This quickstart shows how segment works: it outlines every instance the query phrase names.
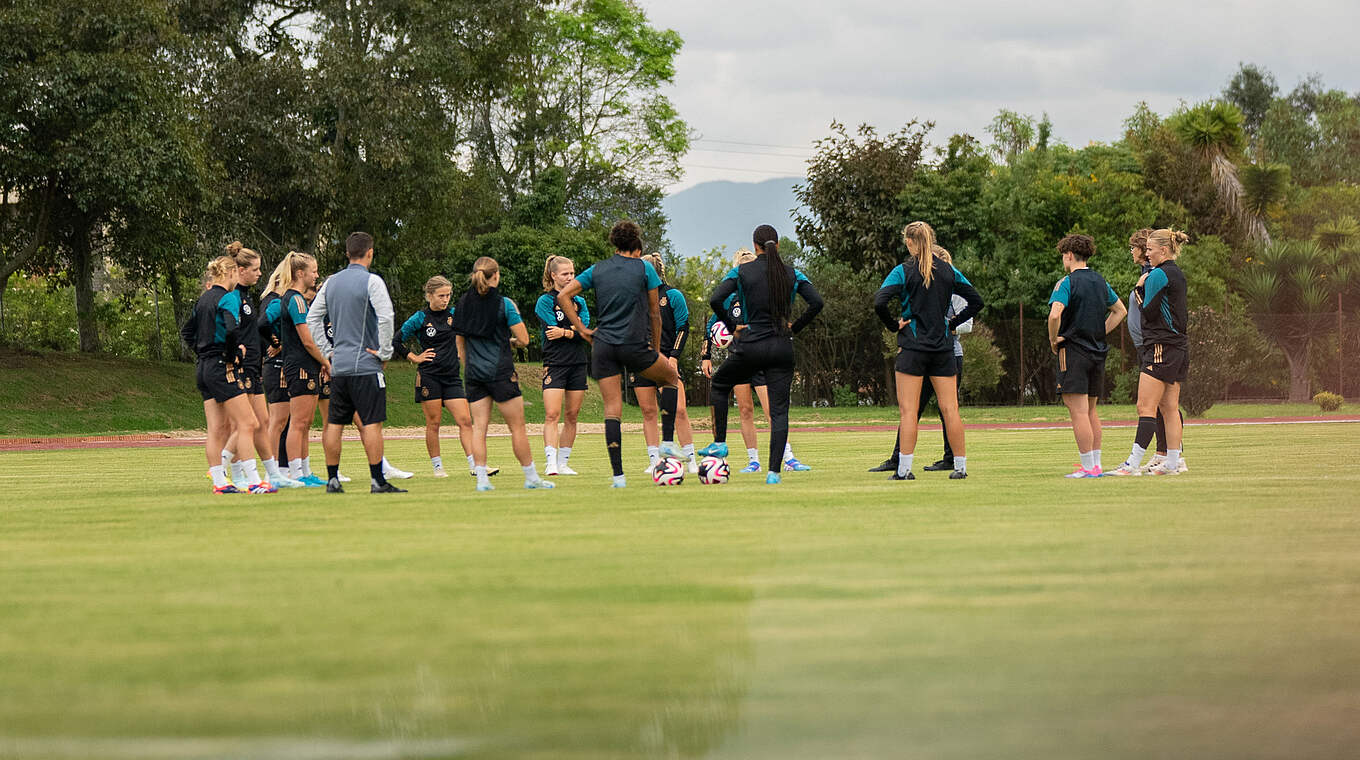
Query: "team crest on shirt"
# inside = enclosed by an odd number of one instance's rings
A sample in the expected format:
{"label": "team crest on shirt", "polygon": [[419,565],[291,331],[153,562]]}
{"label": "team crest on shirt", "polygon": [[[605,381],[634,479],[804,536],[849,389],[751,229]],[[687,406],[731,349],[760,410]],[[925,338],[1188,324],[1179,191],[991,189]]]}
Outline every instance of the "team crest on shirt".
{"label": "team crest on shirt", "polygon": [[565,316],[564,312],[562,311],[560,307],[557,307],[554,312],[556,318],[559,322],[563,320]]}
{"label": "team crest on shirt", "polygon": [[326,328],[326,332],[327,338],[333,340],[334,334],[334,330],[333,325],[328,325]]}
{"label": "team crest on shirt", "polygon": [[447,323],[450,327],[452,324],[453,319],[452,315],[451,315],[447,317]]}
{"label": "team crest on shirt", "polygon": [[247,303],[243,302],[242,306],[242,310],[245,315],[250,316],[253,312],[251,306]]}
{"label": "team crest on shirt", "polygon": [[668,305],[668,297],[662,296],[659,300],[659,305],[664,307]]}
{"label": "team crest on shirt", "polygon": [[431,338],[435,337],[436,333],[436,328],[432,324],[426,326],[425,332],[426,336]]}
{"label": "team crest on shirt", "polygon": [[732,318],[740,318],[742,311],[740,305],[734,305],[731,310]]}

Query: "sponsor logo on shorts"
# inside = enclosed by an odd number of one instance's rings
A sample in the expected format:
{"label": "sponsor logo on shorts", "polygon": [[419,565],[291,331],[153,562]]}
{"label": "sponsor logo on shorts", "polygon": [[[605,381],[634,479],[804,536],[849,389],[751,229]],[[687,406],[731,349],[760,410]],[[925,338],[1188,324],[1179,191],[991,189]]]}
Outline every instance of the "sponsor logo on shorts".
{"label": "sponsor logo on shorts", "polygon": [[423,397],[428,397],[430,394],[429,388],[425,387],[421,387],[421,393]]}
{"label": "sponsor logo on shorts", "polygon": [[316,382],[313,380],[308,380],[307,386],[308,390],[316,390]]}
{"label": "sponsor logo on shorts", "polygon": [[245,381],[244,385],[245,389],[251,389],[252,387],[252,380],[248,378]]}
{"label": "sponsor logo on shorts", "polygon": [[543,381],[545,387],[551,385],[552,379],[550,375],[545,375]]}

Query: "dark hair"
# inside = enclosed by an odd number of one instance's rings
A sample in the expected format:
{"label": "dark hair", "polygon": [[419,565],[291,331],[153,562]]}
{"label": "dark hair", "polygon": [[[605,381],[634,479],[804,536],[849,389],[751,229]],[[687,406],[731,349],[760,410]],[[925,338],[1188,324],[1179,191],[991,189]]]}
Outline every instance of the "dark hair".
{"label": "dark hair", "polygon": [[616,223],[612,228],[609,235],[609,240],[616,250],[625,252],[640,251],[643,247],[640,227],[632,221],[624,220]]}
{"label": "dark hair", "polygon": [[346,248],[348,259],[354,261],[361,259],[370,250],[374,247],[374,241],[372,236],[365,232],[354,232],[349,235],[346,242]]}
{"label": "dark hair", "polygon": [[778,252],[778,234],[775,228],[770,225],[760,225],[753,231],[753,245],[766,256],[767,282],[770,298],[769,306],[776,331],[780,334],[787,334],[789,318],[792,306],[793,283]]}
{"label": "dark hair", "polygon": [[1065,253],[1070,253],[1077,259],[1081,261],[1088,261],[1095,253],[1095,245],[1092,236],[1080,234],[1072,234],[1061,239],[1057,245],[1057,250],[1060,254]]}

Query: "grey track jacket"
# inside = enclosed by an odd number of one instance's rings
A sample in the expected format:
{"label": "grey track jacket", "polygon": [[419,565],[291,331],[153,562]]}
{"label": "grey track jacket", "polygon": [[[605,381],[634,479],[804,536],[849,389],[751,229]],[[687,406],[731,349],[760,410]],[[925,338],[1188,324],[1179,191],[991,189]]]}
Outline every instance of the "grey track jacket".
{"label": "grey track jacket", "polygon": [[[384,281],[359,264],[351,263],[347,268],[331,276],[324,282],[308,312],[307,322],[310,333],[323,354],[332,362],[332,376],[351,376],[375,374],[382,372],[382,363],[391,357],[394,328],[394,311]],[[333,328],[334,343],[327,337],[323,322],[328,315]],[[368,349],[378,352],[375,356]]]}

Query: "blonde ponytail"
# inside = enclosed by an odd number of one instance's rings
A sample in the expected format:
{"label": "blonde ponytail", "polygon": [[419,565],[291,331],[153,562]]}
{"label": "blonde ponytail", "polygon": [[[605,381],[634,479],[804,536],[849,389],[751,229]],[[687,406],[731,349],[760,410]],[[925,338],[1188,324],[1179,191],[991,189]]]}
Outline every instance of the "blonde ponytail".
{"label": "blonde ponytail", "polygon": [[469,278],[479,295],[485,295],[492,288],[490,281],[499,271],[498,263],[490,257],[484,256],[475,260],[473,271]]}
{"label": "blonde ponytail", "polygon": [[542,286],[545,293],[551,292],[554,288],[554,276],[559,266],[565,263],[574,266],[573,260],[567,257],[558,255],[551,255],[546,259],[542,280]]}
{"label": "blonde ponytail", "polygon": [[1189,241],[1189,236],[1184,232],[1171,229],[1158,229],[1149,233],[1148,237],[1149,241],[1154,242],[1159,246],[1167,248],[1171,259],[1176,259],[1180,255],[1182,246]]}
{"label": "blonde ponytail", "polygon": [[924,282],[924,287],[929,288],[933,278],[933,265],[935,256],[936,238],[933,228],[927,223],[923,221],[916,221],[907,225],[902,231],[902,239],[911,255],[917,259],[918,268]]}
{"label": "blonde ponytail", "polygon": [[308,253],[290,251],[271,273],[265,293],[274,293],[280,296],[284,295],[288,290],[292,289],[297,278],[297,273],[305,269],[316,259]]}
{"label": "blonde ponytail", "polygon": [[662,283],[666,282],[666,273],[665,266],[659,253],[654,252],[640,257],[645,261],[651,263]]}
{"label": "blonde ponytail", "polygon": [[208,265],[207,270],[208,277],[213,281],[219,281],[229,276],[238,270],[238,266],[234,258],[228,254],[214,258]]}

